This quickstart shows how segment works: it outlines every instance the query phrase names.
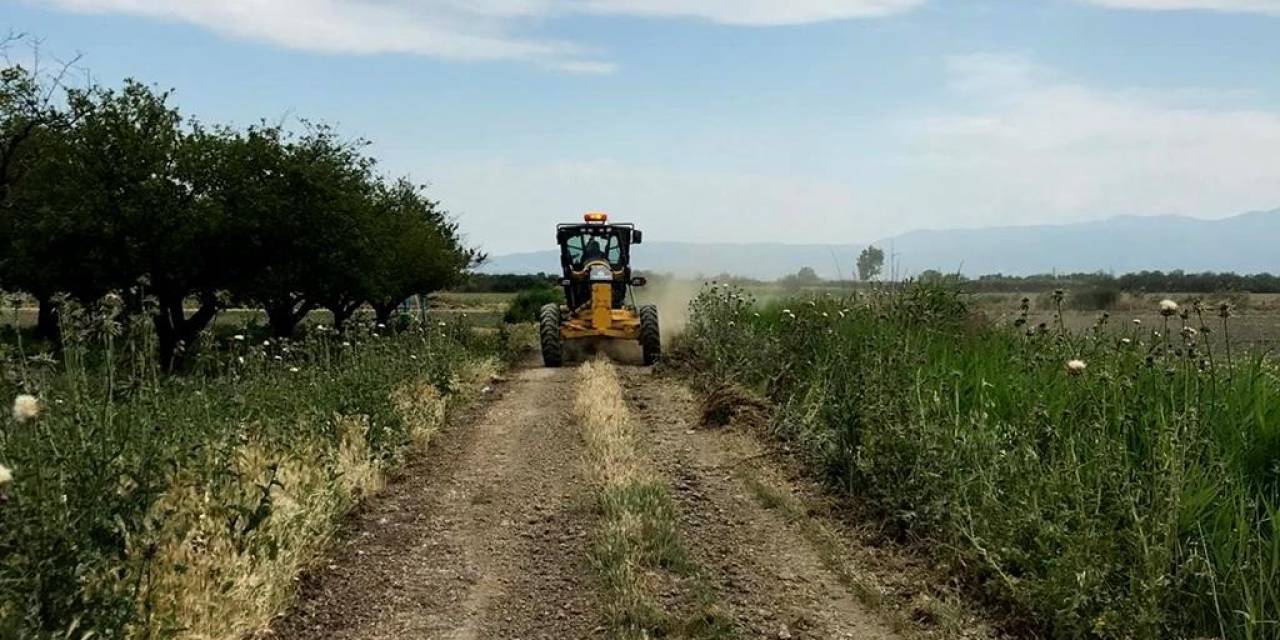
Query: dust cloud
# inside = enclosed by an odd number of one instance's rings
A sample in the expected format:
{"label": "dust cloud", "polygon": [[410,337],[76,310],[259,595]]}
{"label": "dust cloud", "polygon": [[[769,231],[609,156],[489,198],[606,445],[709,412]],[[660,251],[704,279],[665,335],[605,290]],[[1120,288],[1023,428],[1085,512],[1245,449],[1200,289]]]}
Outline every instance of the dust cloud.
{"label": "dust cloud", "polygon": [[664,279],[662,282],[634,289],[637,305],[654,304],[658,306],[660,327],[663,345],[668,346],[673,338],[684,330],[688,315],[688,306],[701,289],[703,282],[695,280]]}

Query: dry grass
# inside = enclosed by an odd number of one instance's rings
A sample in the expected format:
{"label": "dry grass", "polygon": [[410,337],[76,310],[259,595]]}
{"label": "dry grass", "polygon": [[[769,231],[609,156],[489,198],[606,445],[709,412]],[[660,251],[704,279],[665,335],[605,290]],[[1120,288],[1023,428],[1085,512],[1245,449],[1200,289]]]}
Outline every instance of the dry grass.
{"label": "dry grass", "polygon": [[[333,416],[333,428],[341,435],[338,447],[326,449],[321,442],[295,443],[287,450],[273,448],[251,436],[230,454],[229,475],[222,478],[199,478],[179,472],[151,511],[147,534],[130,539],[131,555],[152,560],[134,565],[149,567],[145,574],[129,577],[147,584],[142,625],[130,635],[154,634],[195,639],[233,639],[260,632],[294,595],[296,576],[329,546],[342,516],[358,501],[383,489],[386,470],[369,448],[369,416]],[[477,383],[496,373],[496,363],[484,359],[466,370],[454,396],[444,397],[425,379],[398,387],[388,398],[409,427],[411,449],[421,450],[445,422],[450,406],[467,398]],[[218,468],[214,463],[200,468]]]}
{"label": "dry grass", "polygon": [[[588,468],[601,514],[601,523],[591,550],[591,559],[604,585],[606,621],[614,638],[638,638],[658,637],[725,638],[735,633],[687,554],[679,537],[677,512],[667,480],[646,463],[635,435],[635,425],[624,399],[615,368],[607,360],[597,359],[582,365],[573,407],[582,421]],[[669,601],[672,592],[683,595],[674,602]]]}

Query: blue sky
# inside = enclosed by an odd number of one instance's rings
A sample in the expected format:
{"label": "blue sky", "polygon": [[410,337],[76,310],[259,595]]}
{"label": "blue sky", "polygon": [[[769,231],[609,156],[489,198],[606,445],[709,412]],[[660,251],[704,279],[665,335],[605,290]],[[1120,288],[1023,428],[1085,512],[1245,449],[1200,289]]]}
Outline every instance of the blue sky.
{"label": "blue sky", "polygon": [[1121,214],[1218,216],[1280,206],[1280,0],[277,0],[0,0],[0,27],[33,34],[51,55],[83,54],[81,65],[103,84],[133,77],[174,89],[184,111],[205,121],[239,123],[300,117],[336,123],[344,133],[369,139],[384,171],[428,182],[474,242],[495,253],[545,248],[554,224],[598,208],[639,223],[653,239],[858,243],[913,229],[1092,220]]}

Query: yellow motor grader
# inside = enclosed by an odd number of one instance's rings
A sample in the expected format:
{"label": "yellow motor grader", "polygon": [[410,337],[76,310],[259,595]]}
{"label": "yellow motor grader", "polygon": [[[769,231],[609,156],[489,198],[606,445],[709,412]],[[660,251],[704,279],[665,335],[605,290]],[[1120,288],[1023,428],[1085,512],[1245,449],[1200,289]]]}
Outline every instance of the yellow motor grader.
{"label": "yellow motor grader", "polygon": [[640,343],[644,364],[653,365],[660,356],[661,346],[658,311],[655,305],[635,305],[634,287],[645,286],[644,277],[633,277],[630,265],[630,248],[641,243],[642,233],[629,223],[610,223],[604,212],[589,212],[582,223],[557,224],[557,242],[560,248],[565,305],[549,304],[541,308],[539,318],[539,335],[544,365],[556,368],[563,363],[565,343],[571,341],[634,340]]}

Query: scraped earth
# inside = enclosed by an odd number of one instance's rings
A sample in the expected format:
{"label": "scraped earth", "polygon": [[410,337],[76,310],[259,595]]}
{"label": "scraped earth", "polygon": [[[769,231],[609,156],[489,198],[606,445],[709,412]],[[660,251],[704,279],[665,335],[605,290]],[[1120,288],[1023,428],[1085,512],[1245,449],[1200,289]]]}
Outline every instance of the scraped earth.
{"label": "scraped earth", "polygon": [[[301,580],[298,603],[265,635],[286,638],[564,639],[610,637],[600,608],[601,591],[588,556],[597,518],[584,468],[582,434],[571,413],[577,369],[541,369],[530,363],[499,384],[468,415],[460,416],[380,495],[370,500],[354,517],[330,558]],[[694,396],[676,381],[652,375],[649,369],[620,366],[622,386],[651,462],[670,482],[680,510],[680,534],[740,638],[894,638],[919,631],[868,602],[851,581],[795,522],[760,499],[758,481],[735,471],[741,463],[767,465],[746,436],[698,429]],[[790,492],[786,482],[769,478],[774,490]]]}

